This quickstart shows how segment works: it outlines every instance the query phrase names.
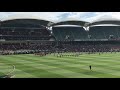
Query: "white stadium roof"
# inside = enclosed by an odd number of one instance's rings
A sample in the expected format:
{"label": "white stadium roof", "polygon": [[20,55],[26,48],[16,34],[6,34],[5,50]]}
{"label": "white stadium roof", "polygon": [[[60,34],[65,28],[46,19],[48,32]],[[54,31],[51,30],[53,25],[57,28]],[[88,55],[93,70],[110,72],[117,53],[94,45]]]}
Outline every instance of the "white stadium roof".
{"label": "white stadium roof", "polygon": [[56,27],[83,27],[79,25],[55,25],[57,26],[53,26]]}
{"label": "white stadium roof", "polygon": [[89,27],[101,26],[120,26],[120,25],[110,24],[101,24],[97,25],[93,25]]}
{"label": "white stadium roof", "polygon": [[106,16],[103,16],[95,20],[94,20],[91,22],[90,23],[98,22],[103,21],[120,21],[120,19],[114,17],[114,18],[110,16],[106,15],[108,16],[104,15]]}
{"label": "white stadium roof", "polygon": [[30,15],[30,14],[25,15],[21,14],[16,14],[18,15],[11,15],[7,17],[2,18],[1,21],[4,21],[16,19],[35,19],[42,20],[51,21],[49,20],[44,18],[40,18],[39,16]]}

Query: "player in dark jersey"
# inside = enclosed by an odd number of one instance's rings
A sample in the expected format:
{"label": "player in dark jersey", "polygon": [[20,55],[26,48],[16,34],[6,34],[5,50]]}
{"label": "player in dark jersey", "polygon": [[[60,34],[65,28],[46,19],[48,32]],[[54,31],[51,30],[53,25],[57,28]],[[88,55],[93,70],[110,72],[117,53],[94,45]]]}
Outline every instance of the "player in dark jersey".
{"label": "player in dark jersey", "polygon": [[91,71],[92,69],[91,64],[89,67]]}

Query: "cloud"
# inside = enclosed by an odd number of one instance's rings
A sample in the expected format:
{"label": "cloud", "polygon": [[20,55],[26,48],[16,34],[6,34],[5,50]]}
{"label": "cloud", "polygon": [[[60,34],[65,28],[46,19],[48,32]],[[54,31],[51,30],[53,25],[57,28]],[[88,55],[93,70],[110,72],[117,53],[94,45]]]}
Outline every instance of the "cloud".
{"label": "cloud", "polygon": [[57,21],[59,18],[58,17],[63,14],[65,13],[63,12],[64,13],[59,12],[55,13],[56,12],[10,12],[12,13],[4,12],[0,12],[1,19],[0,17],[0,19],[3,20],[11,19],[22,18],[27,18],[40,19],[48,20],[53,21]]}
{"label": "cloud", "polygon": [[98,20],[107,19],[107,18],[110,19],[114,18],[116,19],[120,19],[120,12],[0,12],[0,20],[14,19],[19,18],[27,18],[40,19],[47,20],[55,22],[63,21],[68,20],[79,20],[91,22]]}
{"label": "cloud", "polygon": [[87,15],[87,12],[73,12],[69,13],[68,17],[66,17],[66,20],[83,20],[84,21],[85,20],[84,17],[85,16]]}
{"label": "cloud", "polygon": [[93,17],[86,18],[86,20],[91,22],[101,20],[107,20],[112,19],[110,20],[114,19],[117,20],[115,19],[120,20],[120,12],[98,12],[94,14],[96,15]]}

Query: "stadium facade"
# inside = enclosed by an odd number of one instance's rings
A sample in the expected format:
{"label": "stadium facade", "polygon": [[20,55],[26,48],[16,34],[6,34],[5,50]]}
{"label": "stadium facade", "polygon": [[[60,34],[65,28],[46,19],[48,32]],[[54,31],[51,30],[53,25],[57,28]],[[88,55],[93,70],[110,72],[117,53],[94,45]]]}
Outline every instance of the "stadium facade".
{"label": "stadium facade", "polygon": [[[21,53],[21,51],[24,51],[26,53],[33,53],[43,51],[47,51],[54,52],[57,50],[78,51],[76,50],[85,51],[89,50],[88,51],[92,50],[93,51],[95,49],[99,51],[109,51],[114,48],[117,48],[114,50],[120,50],[119,46],[120,36],[120,21],[118,20],[104,20],[92,22],[78,21],[73,20],[57,22],[53,22],[45,20],[31,19],[12,19],[14,20],[9,20],[1,21],[0,24],[0,48],[1,52],[8,50],[7,51],[7,52],[13,50],[11,51],[16,51]],[[102,48],[105,47],[104,50],[98,48]],[[17,53],[16,52],[12,52],[15,53]]]}
{"label": "stadium facade", "polygon": [[68,38],[70,40],[80,41],[89,40],[109,40],[110,38],[113,39],[119,39],[120,35],[120,29],[119,31],[120,25],[120,21],[118,20],[105,20],[92,22],[78,21],[72,20],[57,22],[53,22],[44,20],[34,19],[12,19],[14,20],[9,20],[1,21],[0,24],[0,41],[8,41],[13,40],[11,41],[18,40],[52,40],[56,39],[57,40],[64,40]]}

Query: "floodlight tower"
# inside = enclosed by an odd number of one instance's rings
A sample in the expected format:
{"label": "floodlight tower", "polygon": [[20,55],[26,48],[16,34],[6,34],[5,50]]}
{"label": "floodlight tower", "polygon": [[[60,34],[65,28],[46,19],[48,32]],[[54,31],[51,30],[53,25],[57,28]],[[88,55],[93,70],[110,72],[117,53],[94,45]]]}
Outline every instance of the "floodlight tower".
{"label": "floodlight tower", "polygon": [[52,30],[52,24],[54,23],[50,22],[48,23],[46,28],[49,30],[50,30],[51,34],[53,33]]}
{"label": "floodlight tower", "polygon": [[89,30],[89,26],[90,28],[89,24],[91,23],[85,23],[84,28],[87,32],[88,34],[88,39],[91,39],[91,34],[90,36],[88,32]]}

